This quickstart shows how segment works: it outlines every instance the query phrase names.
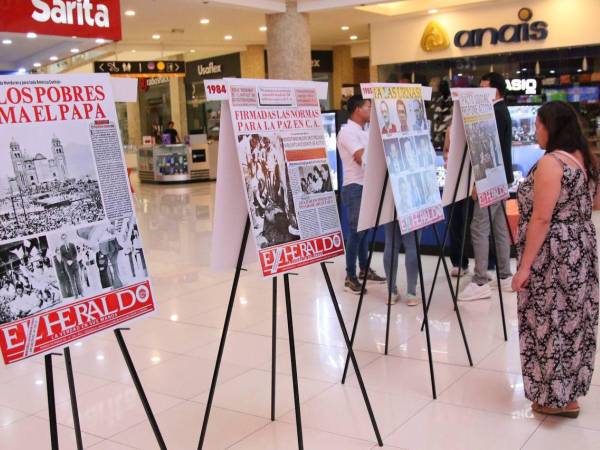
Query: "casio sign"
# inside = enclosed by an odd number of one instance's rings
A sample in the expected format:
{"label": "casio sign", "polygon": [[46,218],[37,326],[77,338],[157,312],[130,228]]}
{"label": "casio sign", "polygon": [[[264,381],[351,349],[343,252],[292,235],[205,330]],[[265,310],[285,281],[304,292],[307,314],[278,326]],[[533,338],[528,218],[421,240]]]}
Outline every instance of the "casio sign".
{"label": "casio sign", "polygon": [[461,48],[480,47],[483,45],[484,37],[488,36],[490,44],[495,45],[499,43],[515,43],[526,42],[531,40],[536,41],[545,40],[548,36],[548,24],[543,21],[537,21],[529,23],[532,16],[531,10],[527,8],[522,8],[519,12],[519,18],[524,22],[519,24],[507,24],[497,28],[489,27],[470,30],[464,30],[457,32],[454,38],[454,42],[455,46]]}
{"label": "casio sign", "polygon": [[213,74],[217,74],[222,72],[221,68],[221,64],[216,65],[212,62],[210,62],[207,66],[199,65],[198,64],[197,69],[198,75],[203,76]]}
{"label": "casio sign", "polygon": [[44,0],[31,0],[32,4],[35,9],[31,17],[36,21],[43,23],[51,21],[57,24],[81,25],[96,26],[102,28],[109,28],[110,24],[109,11],[107,6],[103,4],[97,4],[95,5],[88,0],[53,0],[53,6],[48,5]]}
{"label": "casio sign", "polygon": [[537,92],[537,79],[514,79],[510,80],[506,79],[506,85],[508,90],[511,91],[525,92],[525,94],[530,95],[535,95]]}

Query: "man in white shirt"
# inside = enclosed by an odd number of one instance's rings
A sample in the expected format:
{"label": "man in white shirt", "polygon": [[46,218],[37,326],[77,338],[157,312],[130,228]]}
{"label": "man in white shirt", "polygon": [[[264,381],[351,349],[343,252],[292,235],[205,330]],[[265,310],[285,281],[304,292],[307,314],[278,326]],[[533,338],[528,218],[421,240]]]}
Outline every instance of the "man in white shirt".
{"label": "man in white shirt", "polygon": [[345,289],[359,295],[362,287],[356,275],[356,261],[358,257],[360,271],[360,278],[376,282],[385,282],[385,278],[379,276],[371,269],[367,272],[366,268],[368,255],[366,230],[358,233],[357,229],[361,202],[364,174],[363,158],[368,144],[368,133],[364,129],[370,119],[371,109],[371,101],[363,99],[361,95],[354,95],[348,101],[348,111],[350,115],[350,119],[341,129],[338,135],[337,144],[343,168],[342,202],[347,209],[350,232],[347,237],[346,248],[346,270]]}

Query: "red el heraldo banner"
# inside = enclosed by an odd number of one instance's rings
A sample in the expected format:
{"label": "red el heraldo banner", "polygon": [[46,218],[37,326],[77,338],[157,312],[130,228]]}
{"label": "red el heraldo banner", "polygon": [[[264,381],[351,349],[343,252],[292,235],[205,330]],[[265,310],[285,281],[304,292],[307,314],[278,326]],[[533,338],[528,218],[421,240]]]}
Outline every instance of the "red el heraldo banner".
{"label": "red el heraldo banner", "polygon": [[0,32],[10,32],[23,33],[34,32],[39,34],[55,36],[75,36],[83,38],[101,38],[116,41],[121,40],[120,0],[1,0],[0,5]]}

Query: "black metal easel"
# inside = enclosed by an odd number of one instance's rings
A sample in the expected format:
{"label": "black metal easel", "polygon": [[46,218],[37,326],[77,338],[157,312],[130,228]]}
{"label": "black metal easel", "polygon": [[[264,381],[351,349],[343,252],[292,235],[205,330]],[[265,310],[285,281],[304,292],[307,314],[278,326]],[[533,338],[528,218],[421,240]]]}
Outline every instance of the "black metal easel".
{"label": "black metal easel", "polygon": [[[429,330],[428,325],[428,308],[422,300],[424,317],[423,324],[426,331],[426,337],[433,398],[437,397],[435,385],[435,381],[433,363]],[[444,259],[443,263],[448,280],[449,286],[467,355],[470,365],[473,365],[469,347],[456,299],[456,295],[452,288],[450,274]],[[356,334],[367,281],[366,276],[362,281],[361,291],[360,295],[353,327],[353,332],[351,340],[351,345],[353,345]],[[386,171],[374,228],[376,231],[379,226],[389,177],[387,169]],[[415,241],[417,248],[417,252],[421,290],[421,297],[425,300],[425,295],[419,237],[415,231]],[[391,308],[391,290],[388,286],[388,298],[386,328],[385,349],[385,354],[388,355],[389,335]],[[374,231],[371,239],[366,271],[371,267],[372,257],[374,252],[375,236],[375,231]],[[349,362],[349,358],[347,357],[342,379],[342,383],[345,383]],[[434,229],[441,252],[443,252],[439,240],[437,230],[434,225]],[[396,234],[395,227],[394,229],[392,247],[394,247]],[[394,258],[392,258],[392,274],[396,269],[394,262]],[[394,207],[394,221],[397,222],[397,212]]]}
{"label": "black metal easel", "polygon": [[[122,334],[122,330],[128,330],[128,328],[119,328],[114,330],[115,335],[136,389],[141,401],[160,449],[168,450],[142,385],[127,347]],[[50,428],[51,450],[59,450],[58,429],[56,410],[52,360],[52,356],[61,356],[61,353],[50,353],[45,356],[45,367],[48,405]],[[70,351],[69,347],[65,347],[63,351],[65,361],[71,405],[77,449],[83,450],[83,444],[75,384]]]}
{"label": "black metal easel", "polygon": [[[227,310],[216,361],[204,416],[201,433],[198,445],[198,450],[202,450],[205,442],[208,424],[228,331],[234,303],[241,272],[244,255],[250,229],[250,218],[247,216],[239,252]],[[293,274],[285,273],[283,277],[291,364],[298,446],[300,450],[304,449],[296,358],[289,278]],[[348,349],[359,384],[371,421],[378,444],[381,448],[383,443],[360,372],[358,364],[352,348],[339,306],[325,263],[320,263],[329,291]],[[276,318],[277,284],[276,277],[273,281],[273,313],[272,354],[271,401],[271,419],[275,421],[275,398]]]}

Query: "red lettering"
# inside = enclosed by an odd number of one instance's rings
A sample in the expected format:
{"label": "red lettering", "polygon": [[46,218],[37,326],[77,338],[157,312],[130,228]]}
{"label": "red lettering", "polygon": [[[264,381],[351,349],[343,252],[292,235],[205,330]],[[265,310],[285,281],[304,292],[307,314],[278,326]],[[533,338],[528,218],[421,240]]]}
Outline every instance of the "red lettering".
{"label": "red lettering", "polygon": [[63,101],[68,102],[72,102],[72,98],[71,89],[67,86],[63,86],[61,87],[62,97]]}
{"label": "red lettering", "polygon": [[97,101],[101,101],[105,100],[106,96],[104,91],[103,86],[97,85],[96,87],[95,85],[95,90],[97,97],[96,96]]}
{"label": "red lettering", "polygon": [[73,86],[73,95],[74,101],[79,102],[83,102],[84,100],[83,96],[82,95],[83,91],[81,86]]}

